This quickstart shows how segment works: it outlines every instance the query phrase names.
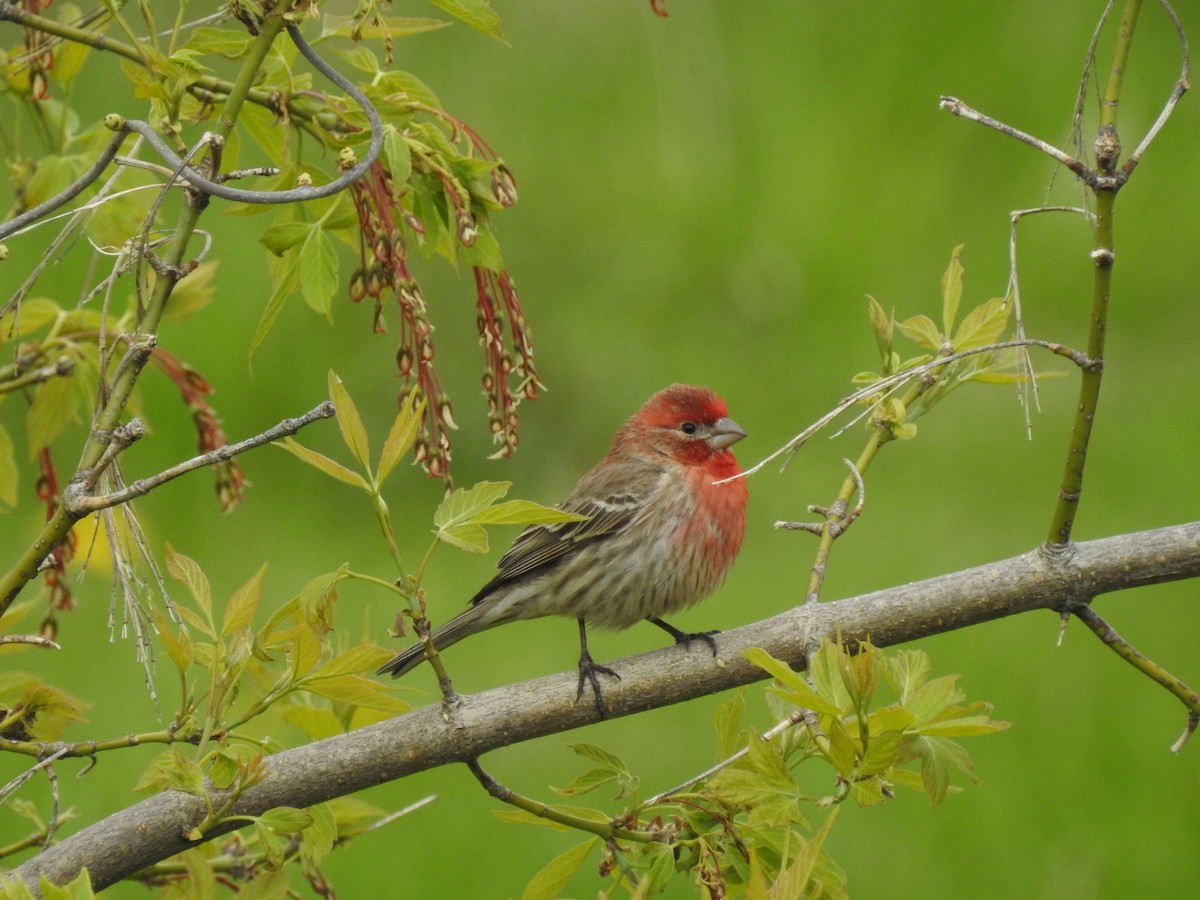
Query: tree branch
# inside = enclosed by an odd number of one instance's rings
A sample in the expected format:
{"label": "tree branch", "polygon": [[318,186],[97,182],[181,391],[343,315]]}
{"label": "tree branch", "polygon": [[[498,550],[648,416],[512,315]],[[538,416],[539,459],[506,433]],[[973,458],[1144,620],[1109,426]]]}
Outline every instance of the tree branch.
{"label": "tree branch", "polygon": [[304,427],[320,419],[331,418],[334,414],[334,405],[329,401],[325,401],[300,417],[286,419],[264,432],[234,444],[227,444],[179,463],[157,474],[137,481],[125,487],[102,496],[89,493],[95,485],[95,477],[104,468],[104,458],[90,469],[80,473],[81,480],[70,484],[64,494],[64,500],[71,513],[78,518],[98,510],[121,504],[146,494],[163,484],[191,471],[229,460],[246,451],[296,433]]}
{"label": "tree branch", "polygon": [[[609,718],[647,711],[764,679],[767,675],[742,656],[744,650],[756,646],[800,669],[811,646],[825,636],[852,643],[869,637],[876,646],[892,645],[1036,609],[1080,609],[1101,593],[1200,576],[1200,521],[1187,524],[1075,544],[1065,548],[1039,549],[1012,558],[923,581],[831,603],[801,605],[780,615],[721,634],[716,664],[706,648],[673,647],[614,662],[623,679],[605,690]],[[387,721],[272,756],[265,761],[265,779],[245,790],[228,815],[256,815],[279,805],[305,807],[438,766],[469,761],[498,748],[596,723],[600,718],[592,703],[572,704],[578,674],[572,671],[462,697],[454,707],[430,706]],[[15,872],[33,887],[41,873],[61,885],[86,866],[99,890],[145,867],[194,846],[184,835],[205,817],[208,808],[221,808],[223,793],[213,790],[209,806],[203,798],[171,790],[147,799],[81,831],[25,863]],[[227,821],[207,831],[206,840],[235,829],[240,823]]]}

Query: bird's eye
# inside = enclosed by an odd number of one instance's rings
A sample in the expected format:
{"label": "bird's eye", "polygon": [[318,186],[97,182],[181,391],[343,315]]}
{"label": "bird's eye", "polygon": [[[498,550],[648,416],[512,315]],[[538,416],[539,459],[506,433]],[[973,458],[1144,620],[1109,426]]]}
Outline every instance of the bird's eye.
{"label": "bird's eye", "polygon": [[680,430],[687,435],[694,435],[696,432],[698,427],[695,422],[686,421],[680,425]]}

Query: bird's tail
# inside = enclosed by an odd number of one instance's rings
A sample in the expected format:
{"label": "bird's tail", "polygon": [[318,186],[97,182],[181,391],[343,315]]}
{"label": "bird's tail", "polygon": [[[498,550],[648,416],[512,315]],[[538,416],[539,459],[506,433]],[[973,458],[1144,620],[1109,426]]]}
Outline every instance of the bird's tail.
{"label": "bird's tail", "polygon": [[[481,621],[484,611],[483,605],[473,605],[453,619],[434,630],[432,640],[434,646],[439,652],[472,634],[490,627],[497,623]],[[391,674],[393,678],[398,678],[417,666],[425,658],[424,654],[425,646],[423,642],[418,642],[398,654],[377,670],[377,674]]]}

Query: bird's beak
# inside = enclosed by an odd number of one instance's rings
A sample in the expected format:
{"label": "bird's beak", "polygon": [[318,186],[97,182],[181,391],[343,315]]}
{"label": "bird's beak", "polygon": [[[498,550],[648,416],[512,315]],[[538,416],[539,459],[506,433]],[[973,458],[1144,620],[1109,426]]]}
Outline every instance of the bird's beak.
{"label": "bird's beak", "polygon": [[725,450],[747,436],[747,432],[732,420],[726,417],[722,417],[716,421],[712,427],[712,432],[705,442],[715,451]]}

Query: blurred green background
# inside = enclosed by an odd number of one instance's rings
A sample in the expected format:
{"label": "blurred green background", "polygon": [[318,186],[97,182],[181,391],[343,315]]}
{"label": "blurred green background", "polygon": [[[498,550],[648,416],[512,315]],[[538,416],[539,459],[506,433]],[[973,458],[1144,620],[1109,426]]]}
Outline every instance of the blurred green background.
{"label": "blurred green background", "polygon": [[[616,426],[653,391],[676,380],[712,385],[751,436],[737,448],[744,464],[764,457],[849,392],[851,375],[878,365],[864,300],[868,292],[899,317],[939,311],[937,282],[955,244],[966,243],[964,308],[1006,291],[1009,210],[1083,199],[1072,179],[1031,149],[936,109],[946,93],[1060,146],[1066,143],[1085,50],[1103,3],[744,3],[674,0],[664,21],[638,0],[549,0],[497,4],[511,48],[457,26],[397,42],[397,64],[423,77],[450,110],[482,134],[516,173],[521,201],[496,222],[533,331],[545,395],[522,408],[521,449],[513,461],[488,461],[470,274],[435,266],[418,270],[436,326],[441,379],[456,401],[455,479],[514,481],[513,495],[553,504],[604,450]],[[1042,612],[921,641],[939,674],[958,672],[969,698],[990,700],[1011,730],[967,744],[982,781],[934,810],[910,792],[881,808],[843,811],[829,845],[855,897],[1188,897],[1200,876],[1200,746],[1169,754],[1185,711],[1075,624],[1057,648],[1057,616]],[[1081,540],[1198,518],[1196,344],[1200,328],[1200,117],[1187,97],[1120,198],[1107,375],[1076,535]],[[1045,383],[1031,441],[1011,388],[969,385],[920,422],[917,440],[888,447],[868,476],[868,511],[834,553],[824,595],[832,600],[1021,553],[1045,539],[1078,380],[1071,374]],[[318,403],[330,367],[344,378],[380,444],[395,408],[394,337],[370,334],[370,311],[338,298],[330,328],[295,299],[248,369],[247,348],[270,287],[258,236],[266,220],[226,216],[218,201],[201,224],[213,232],[219,299],[189,324],[164,328],[160,343],[208,376],[231,440],[250,435]],[[138,503],[150,536],[199,560],[223,597],[268,561],[268,602],[278,603],[341,562],[388,577],[389,563],[366,500],[271,447],[242,458],[252,486],[242,509],[223,518],[206,475],[184,478]],[[365,799],[391,810],[436,792],[438,802],[333,854],[327,866],[341,897],[518,897],[530,875],[579,837],[501,823],[466,770],[452,767],[368,792]],[[857,426],[837,441],[813,440],[785,473],[771,467],[752,480],[749,530],[741,558],[720,594],[675,622],[688,629],[733,628],[800,602],[815,544],[811,537],[775,531],[775,520],[804,518],[807,504],[830,502],[863,436]],[[544,798],[584,767],[563,744],[580,739],[602,745],[627,759],[653,793],[714,762],[713,697],[492,754],[485,765],[512,787]],[[77,589],[82,607],[62,623],[63,654],[15,657],[94,703],[73,737],[105,737],[154,727],[131,643],[107,640],[108,582],[92,575]],[[1020,238],[1022,292],[1029,335],[1083,346],[1090,285],[1089,232],[1080,219],[1055,215],[1026,220]],[[471,692],[575,666],[574,625],[546,619],[482,634],[447,654],[460,689]],[[1185,679],[1197,683],[1195,584],[1181,583],[1101,598],[1096,606],[1126,638]],[[1127,149],[1154,119],[1179,71],[1176,34],[1157,6],[1147,4],[1135,41],[1120,119]],[[148,374],[144,402],[154,433],[123,458],[128,478],[151,473],[193,453],[193,433],[173,387]],[[128,790],[156,748],[106,755],[84,781],[62,777],[63,800],[88,822],[135,799]],[[434,615],[450,616],[489,575],[500,550],[481,558],[440,549],[426,581]],[[423,552],[441,486],[406,468],[387,497],[413,561]],[[113,60],[95,57],[79,103],[87,115],[144,115],[144,105],[125,96]],[[351,586],[336,609],[341,633],[385,642],[391,600]],[[598,659],[660,647],[655,628],[596,637]],[[33,534],[41,513],[30,506],[0,520],[6,557]],[[433,676],[423,668],[403,682],[414,705],[435,700]],[[325,422],[300,435],[308,445],[337,454],[336,428]],[[41,289],[75,296],[79,274],[66,264]],[[588,864],[567,893],[592,897],[604,885]],[[749,699],[758,727],[770,724],[759,689]],[[1200,33],[1196,8],[1180,4],[1194,42]],[[18,434],[22,410],[10,402],[0,412]],[[160,665],[164,710],[173,705],[171,680]],[[425,16],[432,7],[398,2],[395,12]],[[25,795],[45,802],[49,791],[39,782]],[[1,782],[22,768],[4,759]],[[8,816],[0,833],[24,833]]]}

